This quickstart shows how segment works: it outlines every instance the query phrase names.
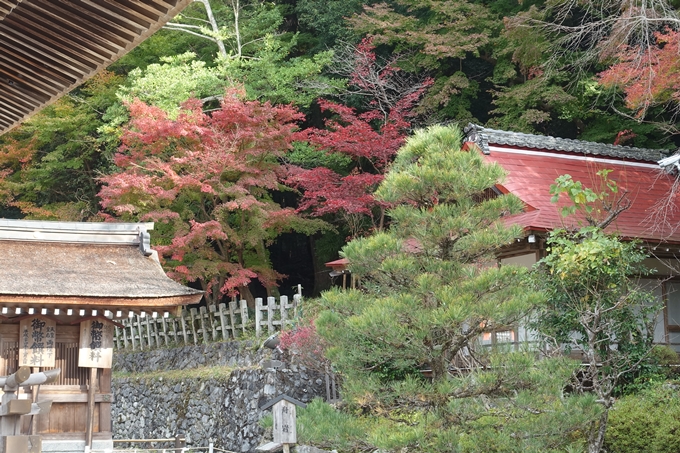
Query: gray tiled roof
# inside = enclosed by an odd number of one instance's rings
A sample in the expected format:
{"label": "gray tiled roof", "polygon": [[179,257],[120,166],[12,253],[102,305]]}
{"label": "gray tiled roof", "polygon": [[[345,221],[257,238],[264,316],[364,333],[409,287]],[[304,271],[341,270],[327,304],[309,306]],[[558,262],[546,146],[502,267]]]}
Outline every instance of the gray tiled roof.
{"label": "gray tiled roof", "polygon": [[673,152],[669,150],[660,150],[622,146],[577,140],[536,135],[491,129],[470,123],[464,130],[468,141],[476,143],[485,154],[489,154],[489,144],[514,146],[524,148],[550,150],[567,152],[590,155],[602,156],[650,162],[656,162]]}

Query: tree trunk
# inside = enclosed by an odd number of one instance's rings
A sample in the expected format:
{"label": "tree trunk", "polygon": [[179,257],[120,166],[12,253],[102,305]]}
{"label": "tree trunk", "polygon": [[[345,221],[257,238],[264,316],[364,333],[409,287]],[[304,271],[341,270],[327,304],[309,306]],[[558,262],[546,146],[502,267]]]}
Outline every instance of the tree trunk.
{"label": "tree trunk", "polygon": [[432,375],[432,381],[434,382],[441,381],[447,378],[448,372],[448,361],[444,358],[447,356],[443,353],[440,357],[436,357],[432,359],[430,363],[431,367]]}
{"label": "tree trunk", "polygon": [[[214,40],[218,47],[220,56],[225,59],[228,57],[226,49],[224,43],[218,36],[219,32],[219,28],[215,19],[209,0],[194,0],[204,5],[208,19],[211,25],[212,30],[216,37],[215,36]],[[236,18],[236,26],[238,29],[238,15]]]}
{"label": "tree trunk", "polygon": [[314,276],[314,285],[311,297],[318,297],[322,291],[329,289],[331,286],[331,281],[329,273],[330,271],[325,265],[323,261],[318,255],[316,251],[316,243],[314,235],[310,235],[309,238],[310,253],[311,253]]}
{"label": "tree trunk", "polygon": [[605,406],[604,411],[600,418],[599,423],[593,427],[589,436],[588,449],[588,453],[600,453],[602,449],[603,444],[608,421],[608,417],[609,407]]}
{"label": "tree trunk", "polygon": [[255,307],[255,299],[253,295],[248,286],[239,286],[238,288],[240,301],[241,300],[246,300],[247,304],[249,308],[254,309]]}

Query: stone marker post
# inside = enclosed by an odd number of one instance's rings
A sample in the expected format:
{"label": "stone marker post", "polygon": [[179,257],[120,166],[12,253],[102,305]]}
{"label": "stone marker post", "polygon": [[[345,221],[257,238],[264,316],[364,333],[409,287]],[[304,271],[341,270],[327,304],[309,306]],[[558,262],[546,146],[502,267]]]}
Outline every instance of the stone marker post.
{"label": "stone marker post", "polygon": [[299,406],[305,408],[306,404],[284,394],[277,397],[264,404],[260,409],[265,410],[273,406],[273,440],[275,444],[282,445],[284,453],[290,453],[290,444],[297,444],[296,413],[296,407]]}

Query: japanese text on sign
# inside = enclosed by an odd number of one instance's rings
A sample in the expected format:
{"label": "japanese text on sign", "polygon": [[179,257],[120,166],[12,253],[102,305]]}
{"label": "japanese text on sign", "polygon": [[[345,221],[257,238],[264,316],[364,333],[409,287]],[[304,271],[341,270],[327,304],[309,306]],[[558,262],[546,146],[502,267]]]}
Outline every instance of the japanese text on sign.
{"label": "japanese text on sign", "polygon": [[44,367],[51,367],[55,366],[56,331],[56,322],[48,318],[37,316],[25,318],[20,321],[19,366]]}
{"label": "japanese text on sign", "polygon": [[80,337],[79,366],[91,368],[111,368],[112,363],[113,341],[113,324],[107,320],[103,319],[91,319],[80,323]]}

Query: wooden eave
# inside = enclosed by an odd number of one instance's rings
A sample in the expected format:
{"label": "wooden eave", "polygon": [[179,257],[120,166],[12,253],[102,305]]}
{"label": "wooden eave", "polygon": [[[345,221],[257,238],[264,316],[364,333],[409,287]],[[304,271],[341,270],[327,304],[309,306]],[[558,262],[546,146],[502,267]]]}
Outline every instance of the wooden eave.
{"label": "wooden eave", "polygon": [[0,0],[0,135],[10,130],[120,58],[168,22],[193,0]]}
{"label": "wooden eave", "polygon": [[56,296],[8,295],[0,294],[0,311],[6,306],[8,313],[16,314],[16,308],[22,309],[22,314],[31,308],[38,314],[43,308],[50,314],[54,314],[54,309],[59,309],[62,316],[67,309],[78,310],[86,310],[89,316],[92,310],[103,311],[107,310],[113,312],[121,311],[122,313],[119,317],[128,317],[130,312],[137,314],[144,312],[150,315],[155,312],[161,314],[167,312],[174,314],[185,305],[198,303],[202,297],[202,293],[158,298],[136,298],[102,297]]}

